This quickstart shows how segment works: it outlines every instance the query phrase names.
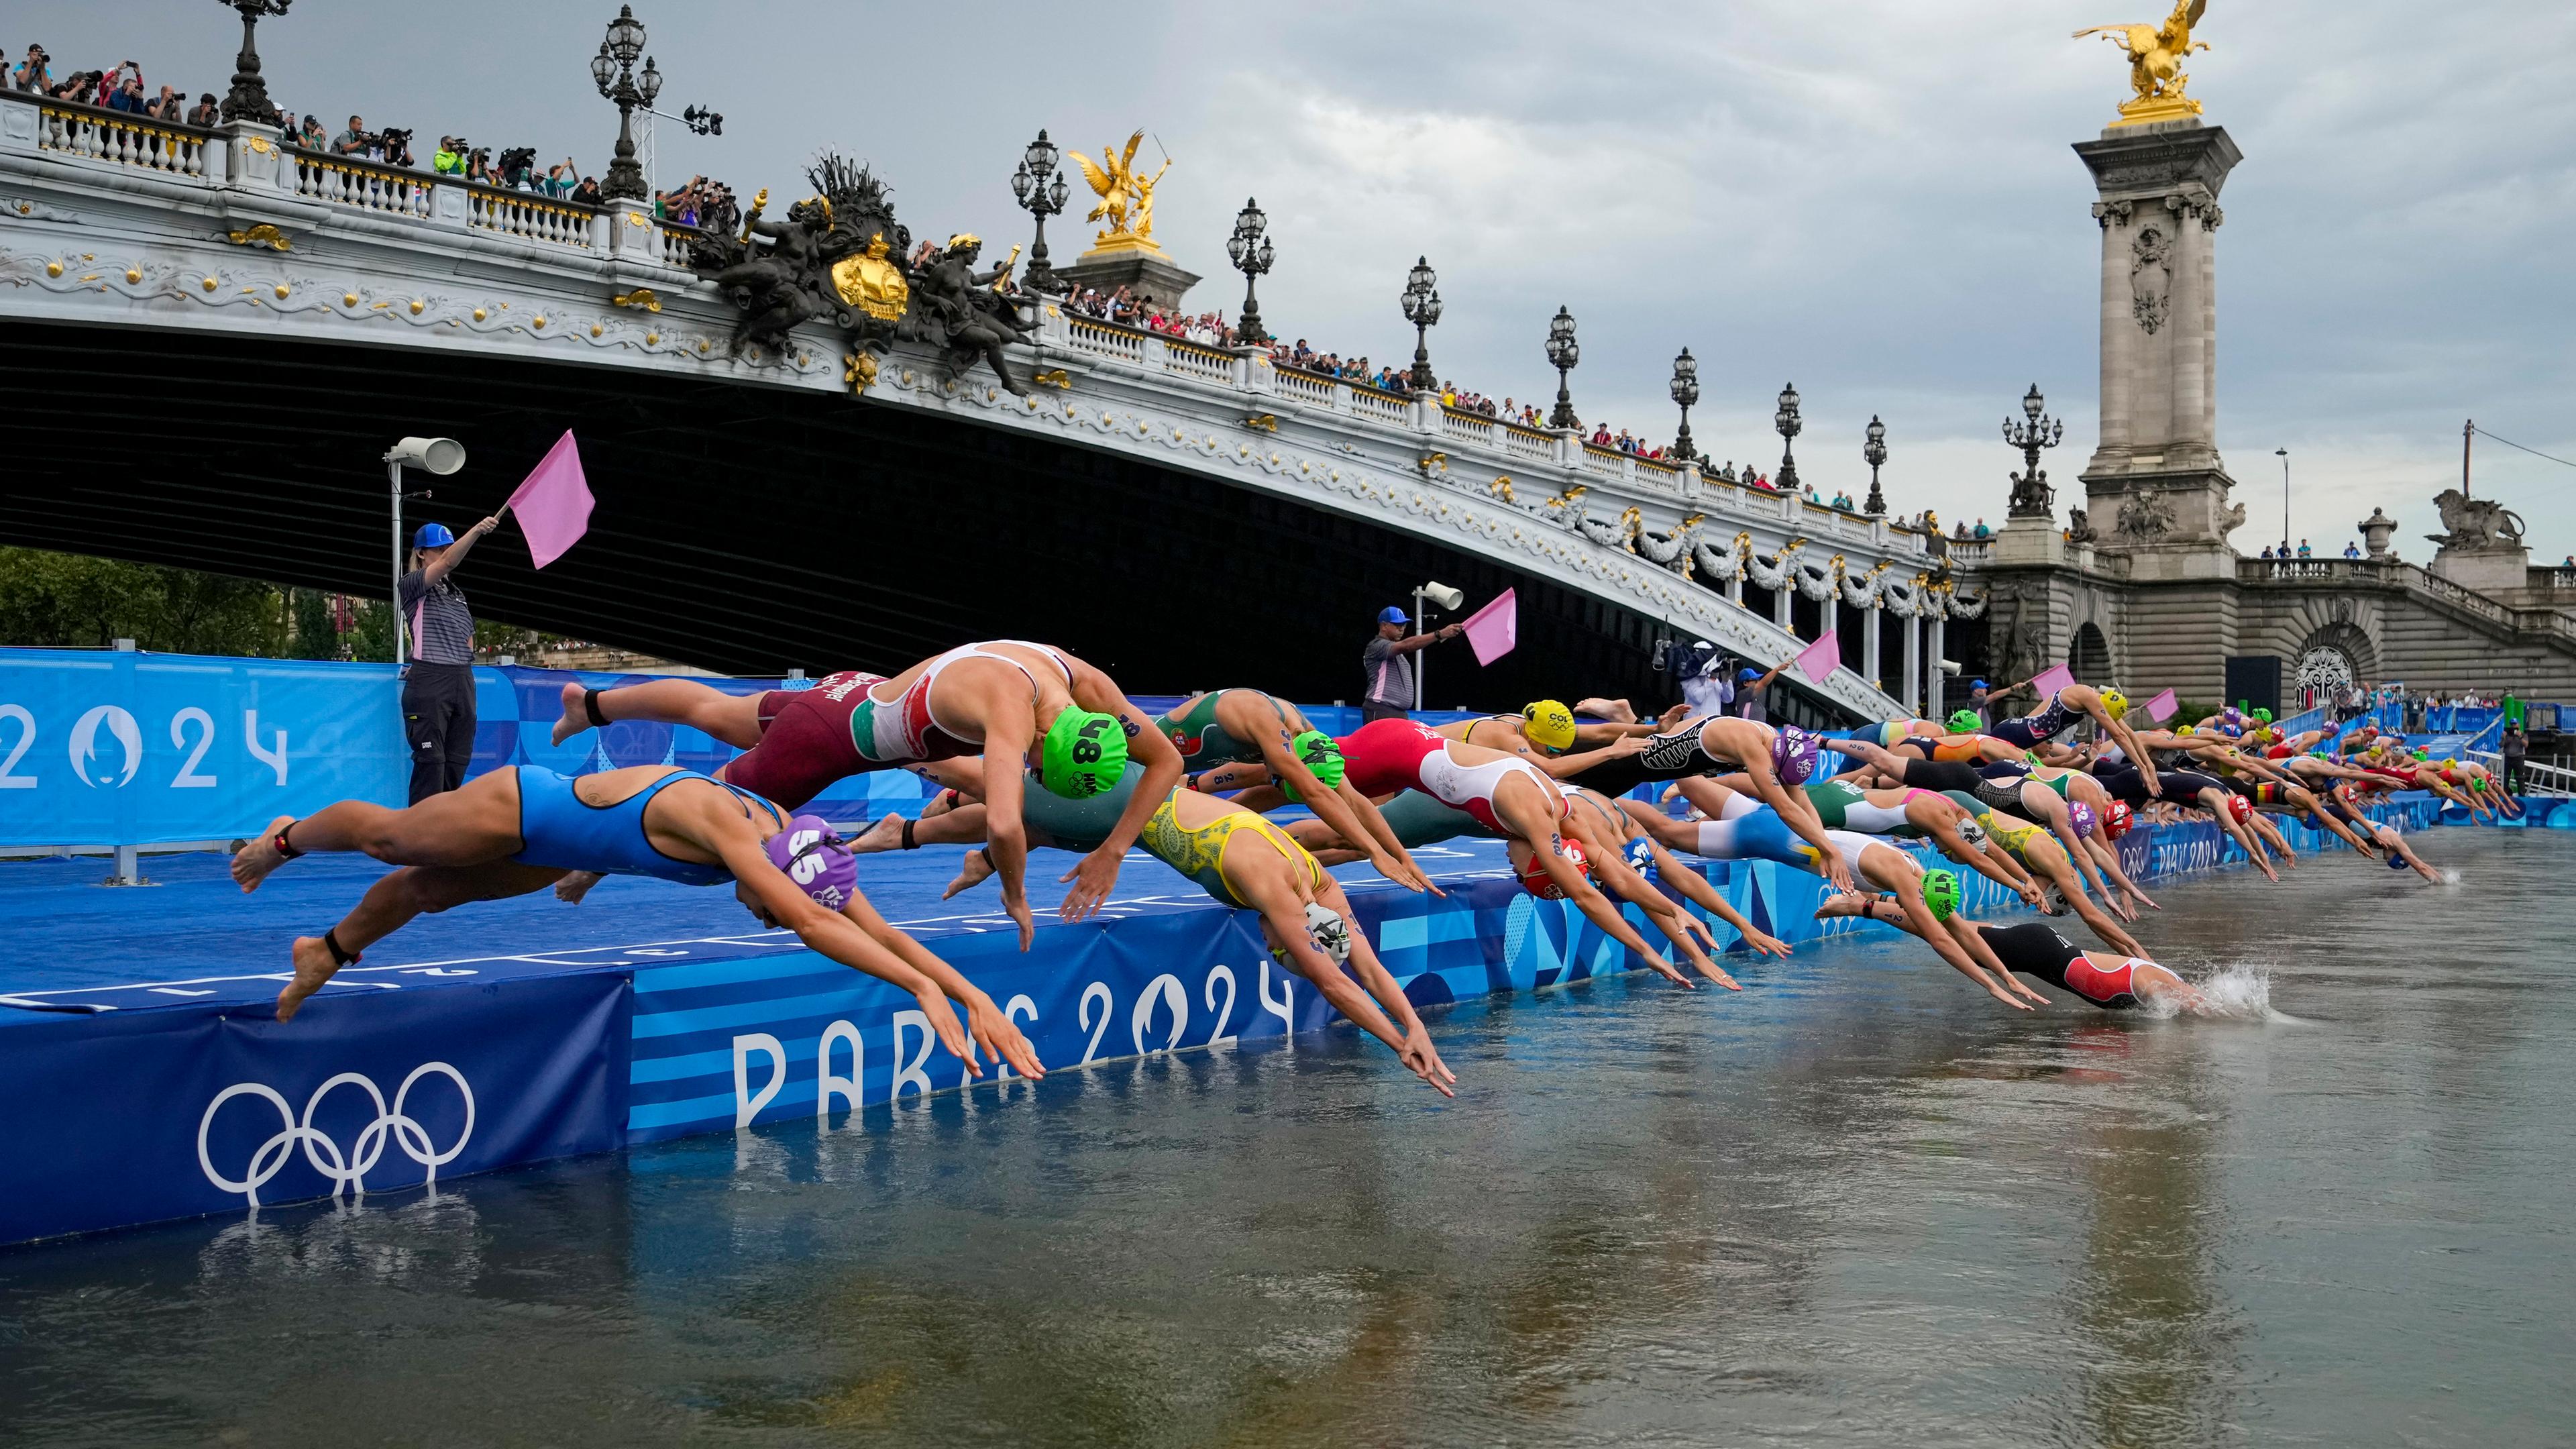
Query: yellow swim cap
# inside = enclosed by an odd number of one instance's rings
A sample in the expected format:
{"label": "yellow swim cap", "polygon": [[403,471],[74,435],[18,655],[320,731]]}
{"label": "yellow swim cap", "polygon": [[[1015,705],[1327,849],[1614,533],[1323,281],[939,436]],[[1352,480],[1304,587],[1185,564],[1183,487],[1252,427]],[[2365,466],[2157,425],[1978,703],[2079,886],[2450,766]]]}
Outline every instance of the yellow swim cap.
{"label": "yellow swim cap", "polygon": [[2115,721],[2123,719],[2129,707],[2126,697],[2118,689],[2106,688],[2100,691],[2100,697],[2109,716]]}
{"label": "yellow swim cap", "polygon": [[1554,700],[1540,700],[1527,705],[1522,713],[1525,721],[1524,735],[1529,742],[1551,752],[1562,753],[1573,745],[1576,739],[1576,724],[1572,711],[1562,702]]}

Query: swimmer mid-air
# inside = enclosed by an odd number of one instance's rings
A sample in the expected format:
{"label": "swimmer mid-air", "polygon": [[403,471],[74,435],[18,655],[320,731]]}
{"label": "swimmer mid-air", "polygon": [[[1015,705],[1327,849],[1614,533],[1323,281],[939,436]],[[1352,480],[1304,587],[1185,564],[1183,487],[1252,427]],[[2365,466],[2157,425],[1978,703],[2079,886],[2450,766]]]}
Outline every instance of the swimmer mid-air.
{"label": "swimmer mid-air", "polygon": [[[979,1076],[975,1047],[1031,1077],[1044,1075],[1031,1046],[999,1006],[946,962],[883,919],[857,889],[855,864],[846,847],[814,816],[797,816],[735,785],[674,766],[636,766],[575,778],[531,765],[500,768],[404,810],[345,800],[302,818],[280,816],[235,855],[230,872],[246,894],[287,861],[317,852],[357,852],[402,867],[375,882],[354,910],[319,936],[293,940],[293,976],[278,997],[277,1018],[286,1021],[343,966],[420,914],[535,893],[575,871],[646,875],[690,885],[734,884],[735,897],[767,927],[791,929],[808,949],[910,992],[946,1047]],[[968,1008],[964,1030],[949,1004],[951,998]]]}

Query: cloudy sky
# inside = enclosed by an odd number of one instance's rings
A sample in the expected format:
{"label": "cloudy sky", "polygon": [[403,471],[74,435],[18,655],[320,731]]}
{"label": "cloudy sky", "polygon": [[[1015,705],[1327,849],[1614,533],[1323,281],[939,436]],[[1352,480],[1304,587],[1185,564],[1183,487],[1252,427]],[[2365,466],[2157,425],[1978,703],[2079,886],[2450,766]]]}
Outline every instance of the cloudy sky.
{"label": "cloudy sky", "polygon": [[[1184,4],[907,6],[644,0],[667,109],[704,103],[727,116],[721,139],[664,131],[663,183],[697,172],[792,193],[815,150],[830,146],[875,163],[915,232],[1025,236],[1006,178],[1034,130],[1094,152],[1142,125],[1176,161],[1157,203],[1158,233],[1177,262],[1208,274],[1192,302],[1239,305],[1222,242],[1247,193],[1268,210],[1280,260],[1261,290],[1273,330],[1381,361],[1411,355],[1395,298],[1417,253],[1437,267],[1447,311],[1432,346],[1443,375],[1493,394],[1553,396],[1540,342],[1560,303],[1581,320],[1576,400],[1585,417],[1669,437],[1669,359],[1686,344],[1703,363],[1695,436],[1714,456],[1777,465],[1771,399],[1791,379],[1807,400],[1801,472],[1824,489],[1865,487],[1860,434],[1873,412],[1888,422],[1892,506],[2001,523],[2011,455],[1995,434],[2033,381],[2068,425],[2050,468],[2065,504],[2095,439],[2098,245],[2089,178],[2067,144],[2096,135],[2124,93],[2124,63],[2109,41],[2070,39],[2079,25],[2162,19],[2152,0],[1734,0],[1713,4]],[[2219,235],[2220,443],[2254,521],[2233,540],[2250,554],[2280,531],[2281,447],[2290,450],[2290,531],[2334,552],[2375,504],[2401,517],[2400,551],[2425,560],[2433,491],[2458,479],[2462,419],[2558,457],[2576,460],[2576,89],[2565,82],[2576,7],[2525,0],[2214,0],[2190,88],[2243,149]],[[309,0],[262,28],[266,75],[284,106],[538,150],[604,171],[615,122],[585,73],[610,7],[461,0],[412,7]],[[207,0],[13,4],[0,44],[47,43],[61,72],[134,58],[152,81],[223,91],[238,26]],[[2522,512],[2539,559],[2576,551],[2575,471],[2480,438],[2474,486]],[[1055,256],[1080,249],[1059,222]]]}

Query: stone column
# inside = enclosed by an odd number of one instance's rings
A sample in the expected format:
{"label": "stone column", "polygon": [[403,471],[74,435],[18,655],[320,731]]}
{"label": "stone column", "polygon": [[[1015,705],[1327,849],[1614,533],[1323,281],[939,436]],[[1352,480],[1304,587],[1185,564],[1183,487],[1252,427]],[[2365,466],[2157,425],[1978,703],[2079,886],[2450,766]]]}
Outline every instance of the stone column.
{"label": "stone column", "polygon": [[1909,710],[1919,710],[1921,705],[1922,617],[1918,614],[1905,619],[1903,631],[1903,690],[1901,698]]}
{"label": "stone column", "polygon": [[1744,578],[1740,571],[1726,581],[1726,591],[1728,599],[1739,608],[1743,607]]}
{"label": "stone column", "polygon": [[1875,600],[1863,610],[1863,646],[1864,674],[1873,688],[1883,688],[1881,681],[1880,655],[1882,606]]}
{"label": "stone column", "polygon": [[2227,498],[2232,485],[2215,446],[2215,316],[2214,231],[2223,218],[2216,197],[2241,154],[2223,129],[2188,120],[2114,128],[2074,148],[2093,174],[2099,196],[2091,211],[2102,233],[2099,443],[2083,474],[2089,516],[2103,552],[2128,555],[2132,579],[2232,578],[2235,558],[2225,539],[2240,517]]}
{"label": "stone column", "polygon": [[1784,567],[1782,571],[1782,582],[1774,594],[1774,622],[1780,628],[1794,635],[1793,620],[1794,616],[1793,609],[1797,586],[1796,576],[1791,568]]}
{"label": "stone column", "polygon": [[1925,687],[1924,717],[1935,720],[1941,719],[1945,715],[1944,694],[1945,675],[1940,665],[1944,656],[1946,619],[1936,613],[1929,623],[1929,656],[1924,665]]}

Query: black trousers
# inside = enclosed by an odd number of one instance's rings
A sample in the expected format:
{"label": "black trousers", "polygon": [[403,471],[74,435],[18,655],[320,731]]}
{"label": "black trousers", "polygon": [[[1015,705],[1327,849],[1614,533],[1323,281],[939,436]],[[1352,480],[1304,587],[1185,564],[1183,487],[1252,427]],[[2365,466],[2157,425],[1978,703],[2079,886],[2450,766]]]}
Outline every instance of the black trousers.
{"label": "black trousers", "polygon": [[1403,707],[1372,699],[1363,701],[1363,722],[1366,723],[1388,718],[1410,718],[1410,711]]}
{"label": "black trousers", "polygon": [[472,666],[414,662],[408,668],[400,703],[412,761],[409,802],[415,804],[430,796],[455,789],[463,782],[473,754],[476,719]]}

